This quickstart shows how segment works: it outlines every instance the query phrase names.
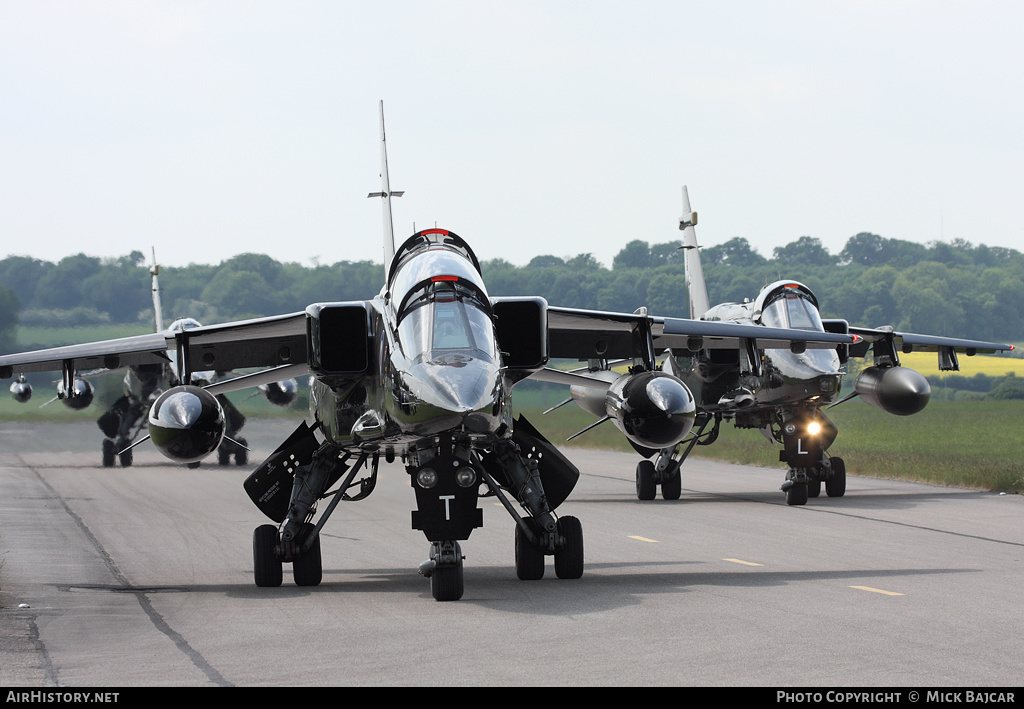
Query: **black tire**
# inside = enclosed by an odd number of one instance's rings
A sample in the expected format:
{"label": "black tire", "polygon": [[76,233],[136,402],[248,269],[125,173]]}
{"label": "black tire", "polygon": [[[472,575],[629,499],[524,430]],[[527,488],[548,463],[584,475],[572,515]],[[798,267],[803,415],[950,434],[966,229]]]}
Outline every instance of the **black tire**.
{"label": "black tire", "polygon": [[807,484],[803,483],[794,483],[786,492],[786,497],[787,505],[792,506],[806,505],[808,498],[808,493]]}
{"label": "black tire", "polygon": [[832,475],[825,483],[826,494],[830,497],[840,497],[844,496],[846,489],[846,474],[845,463],[843,459],[836,457],[831,458],[832,470]]}
{"label": "black tire", "polygon": [[556,576],[561,579],[578,579],[583,575],[584,567],[584,549],[582,525],[578,519],[572,516],[563,516],[558,521],[558,530],[565,540],[565,545],[554,553],[554,564]]}
{"label": "black tire", "polygon": [[681,485],[680,464],[674,461],[669,464],[664,476],[661,486],[662,496],[664,500],[678,500],[681,495]]}
{"label": "black tire", "polygon": [[217,453],[218,465],[225,466],[230,465],[231,454],[226,444],[222,443],[218,448]]}
{"label": "black tire", "polygon": [[[538,580],[543,578],[545,567],[544,553],[527,538],[520,527],[516,524],[515,533],[515,564],[517,576],[520,580]],[[524,520],[529,524],[530,520]]]}
{"label": "black tire", "polygon": [[821,489],[821,479],[810,480],[807,485],[808,495],[809,498],[816,498],[820,495]]}
{"label": "black tire", "polygon": [[240,437],[236,439],[239,444],[234,456],[236,465],[241,466],[246,464],[248,459],[247,457],[248,451],[244,446],[248,446],[246,439]]}
{"label": "black tire", "polygon": [[655,499],[657,491],[657,485],[654,479],[655,467],[651,461],[647,460],[641,460],[638,464],[636,470],[636,493],[639,500],[651,500]]}
{"label": "black tire", "polygon": [[125,450],[118,455],[119,461],[122,467],[131,467],[133,463],[133,450],[130,448]]}
{"label": "black tire", "polygon": [[277,587],[282,584],[283,576],[282,563],[276,556],[274,550],[278,540],[278,532],[277,527],[270,525],[262,525],[254,530],[253,541],[254,579],[257,587]]}
{"label": "black tire", "polygon": [[436,567],[430,576],[432,595],[436,601],[443,602],[460,600],[464,593],[464,568],[460,546],[456,541],[455,549],[459,560],[455,565],[444,565]]}
{"label": "black tire", "polygon": [[113,440],[109,439],[103,439],[101,450],[102,452],[102,463],[103,467],[113,467],[116,460],[116,453]]}
{"label": "black tire", "polygon": [[[322,580],[322,558],[319,534],[315,536],[313,543],[307,551],[293,561],[293,577],[297,586],[318,586]],[[314,530],[314,525],[307,523],[304,526],[304,538]]]}

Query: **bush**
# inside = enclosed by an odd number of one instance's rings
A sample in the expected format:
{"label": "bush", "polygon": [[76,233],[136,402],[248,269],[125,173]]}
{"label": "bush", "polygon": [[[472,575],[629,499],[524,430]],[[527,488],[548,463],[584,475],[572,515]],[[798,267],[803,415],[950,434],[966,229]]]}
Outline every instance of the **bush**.
{"label": "bush", "polygon": [[1024,399],[1024,378],[1018,378],[1015,374],[1011,373],[1001,378],[1000,378],[989,394],[989,398],[1001,400],[1018,399]]}

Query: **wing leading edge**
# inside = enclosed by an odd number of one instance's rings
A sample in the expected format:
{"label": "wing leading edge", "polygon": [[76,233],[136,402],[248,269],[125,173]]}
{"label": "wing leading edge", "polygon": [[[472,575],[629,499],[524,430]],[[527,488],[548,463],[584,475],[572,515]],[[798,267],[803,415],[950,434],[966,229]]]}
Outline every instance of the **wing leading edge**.
{"label": "wing leading edge", "polygon": [[702,349],[739,348],[742,340],[754,340],[760,349],[799,348],[833,348],[837,346],[854,344],[860,340],[860,335],[765,327],[761,326],[677,318],[651,317],[641,313],[630,314],[577,309],[549,306],[547,310],[549,338],[549,353],[551,357],[589,359],[594,358],[617,359],[635,357],[633,333],[645,321],[650,324],[653,343],[656,350],[687,348]]}
{"label": "wing leading edge", "polygon": [[168,331],[149,334],[14,354],[0,355],[0,378],[10,378],[15,370],[20,373],[31,372],[59,371],[71,362],[78,370],[99,368],[114,369],[119,367],[151,364],[165,364],[170,361],[167,351],[175,343],[175,333]]}

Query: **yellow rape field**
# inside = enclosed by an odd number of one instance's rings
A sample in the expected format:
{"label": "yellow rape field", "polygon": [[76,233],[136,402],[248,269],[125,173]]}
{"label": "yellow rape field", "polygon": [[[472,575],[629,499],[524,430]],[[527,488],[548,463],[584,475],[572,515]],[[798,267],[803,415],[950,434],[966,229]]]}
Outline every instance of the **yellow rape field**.
{"label": "yellow rape field", "polygon": [[1013,373],[1019,376],[1024,376],[1024,359],[1003,356],[977,355],[970,357],[963,354],[958,354],[960,372],[938,372],[937,353],[927,352],[915,352],[899,355],[901,364],[912,368],[928,376],[937,375],[941,376],[954,375],[971,377],[977,374],[981,374],[992,377],[1000,377]]}

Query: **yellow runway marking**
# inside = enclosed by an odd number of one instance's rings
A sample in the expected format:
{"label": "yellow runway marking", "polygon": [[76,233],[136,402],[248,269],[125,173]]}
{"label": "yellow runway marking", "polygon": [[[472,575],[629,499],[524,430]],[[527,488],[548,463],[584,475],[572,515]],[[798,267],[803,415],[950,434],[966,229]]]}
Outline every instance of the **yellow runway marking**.
{"label": "yellow runway marking", "polygon": [[865,586],[851,586],[851,588],[892,596],[902,596],[905,594],[883,590]]}
{"label": "yellow runway marking", "polygon": [[745,565],[751,566],[755,566],[759,567],[764,565],[761,564],[733,558],[725,558],[724,561]]}
{"label": "yellow runway marking", "polygon": [[628,537],[639,541],[641,541],[651,543],[658,543],[657,540],[654,540],[646,538],[639,536],[635,536],[631,535]]}

